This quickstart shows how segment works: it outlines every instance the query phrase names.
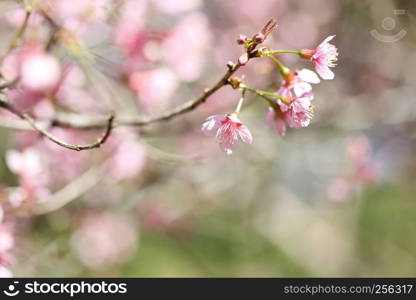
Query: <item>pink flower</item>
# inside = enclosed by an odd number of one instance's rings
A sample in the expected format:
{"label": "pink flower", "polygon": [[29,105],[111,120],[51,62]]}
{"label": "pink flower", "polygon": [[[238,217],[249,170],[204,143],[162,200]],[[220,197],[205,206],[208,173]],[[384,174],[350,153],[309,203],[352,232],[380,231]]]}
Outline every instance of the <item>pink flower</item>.
{"label": "pink flower", "polygon": [[207,16],[199,12],[193,12],[183,18],[181,22],[168,33],[161,46],[161,54],[163,59],[165,59],[170,68],[174,71],[179,79],[186,82],[190,82],[198,79],[203,74],[204,68],[207,64],[206,58],[213,38],[210,28]]}
{"label": "pink flower", "polygon": [[283,82],[277,93],[280,95],[285,97],[286,101],[279,99],[277,101],[281,111],[285,114],[284,120],[289,127],[296,128],[306,127],[308,126],[313,115],[313,107],[311,103],[314,97],[312,91],[312,87],[309,83],[319,83],[320,81],[317,75],[312,71],[307,69],[303,69],[290,74],[289,74]]}
{"label": "pink flower", "polygon": [[61,71],[59,63],[57,59],[53,56],[47,53],[40,52],[28,53],[24,58],[22,62],[21,69],[21,81],[24,86],[32,90],[45,90],[53,88],[57,84],[60,79],[61,75]]}
{"label": "pink flower", "polygon": [[164,108],[168,103],[169,99],[177,88],[179,84],[177,77],[170,69],[163,67],[157,69],[142,71],[136,71],[129,76],[129,84],[130,88],[137,92],[138,99],[143,109],[148,113],[153,113]]}
{"label": "pink flower", "polygon": [[0,278],[9,278],[13,277],[13,273],[7,268],[3,266],[0,266]]}
{"label": "pink flower", "polygon": [[306,69],[297,70],[293,73],[288,74],[282,83],[277,93],[280,95],[291,98],[293,98],[301,96],[312,91],[312,87],[310,83],[316,84],[320,82],[320,80],[316,74],[316,73],[310,70]]}
{"label": "pink flower", "polygon": [[71,240],[71,246],[75,253],[83,264],[87,267],[94,270],[103,270],[117,266],[127,260],[136,250],[137,238],[137,234],[135,224],[130,221],[125,215],[109,213],[104,213],[88,211],[85,215],[81,216],[80,223],[72,235]]}
{"label": "pink flower", "polygon": [[280,107],[283,112],[287,112],[286,121],[289,126],[293,128],[300,128],[308,126],[313,116],[313,105],[310,103],[313,99],[313,95],[309,92],[302,95],[302,96],[290,99],[290,105],[280,102]]}
{"label": "pink flower", "polygon": [[217,140],[219,143],[221,150],[228,154],[231,154],[233,149],[235,148],[238,142],[238,135],[242,141],[246,143],[251,144],[253,139],[251,134],[248,128],[241,122],[236,114],[229,114],[227,115],[216,115],[208,117],[206,121],[203,124],[201,130],[207,135],[211,136],[216,135]]}
{"label": "pink flower", "polygon": [[315,65],[314,66],[316,72],[320,75],[322,79],[328,80],[332,80],[334,77],[334,73],[330,70],[330,66],[335,68],[338,54],[337,47],[329,43],[335,36],[335,35],[327,37],[320,45],[319,43],[318,47],[314,50],[306,49],[301,50],[300,55],[304,58],[309,59],[313,61]]}
{"label": "pink flower", "polygon": [[347,157],[353,169],[352,175],[353,179],[357,182],[366,183],[370,183],[376,181],[379,174],[379,170],[378,166],[375,161],[371,157],[371,149],[369,141],[367,137],[363,136],[359,136],[353,138],[348,141],[347,148]]}
{"label": "pink flower", "polygon": [[288,113],[284,113],[279,109],[274,109],[270,107],[269,111],[266,116],[266,123],[273,127],[276,131],[279,136],[285,136],[286,132],[287,122],[286,123]]}
{"label": "pink flower", "polygon": [[112,136],[109,142],[112,145],[111,150],[111,158],[110,162],[111,166],[111,174],[114,179],[119,180],[132,179],[138,175],[145,167],[147,156],[145,147],[137,141],[139,139],[135,132],[125,130]]}
{"label": "pink flower", "polygon": [[38,1],[40,5],[44,6],[44,8],[48,9],[52,12],[53,19],[65,28],[71,30],[71,31],[84,32],[88,25],[104,23],[111,11],[112,7],[112,0],[89,0],[91,1],[77,0],[68,1],[60,0],[55,0],[53,1]]}

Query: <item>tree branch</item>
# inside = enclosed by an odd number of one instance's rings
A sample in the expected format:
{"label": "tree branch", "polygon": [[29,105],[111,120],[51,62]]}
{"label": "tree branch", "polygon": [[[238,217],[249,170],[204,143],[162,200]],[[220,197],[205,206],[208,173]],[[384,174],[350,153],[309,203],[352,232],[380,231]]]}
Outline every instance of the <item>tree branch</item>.
{"label": "tree branch", "polygon": [[15,34],[7,47],[7,49],[4,53],[0,58],[0,62],[3,62],[4,59],[7,54],[18,46],[20,42],[29,23],[29,19],[31,15],[32,11],[31,7],[25,7],[25,16],[22,24],[17,30]]}
{"label": "tree branch", "polygon": [[[149,117],[138,117],[133,119],[129,118],[115,120],[114,126],[135,126],[140,127],[163,121],[167,121],[175,117],[191,111],[203,103],[218,90],[224,86],[227,85],[230,78],[240,67],[240,65],[230,62],[227,64],[228,70],[217,83],[210,88],[204,90],[202,94],[196,98],[188,101],[162,113],[161,114]],[[52,120],[52,126],[68,127],[82,129],[95,129],[107,126],[105,120],[98,118],[94,119],[63,116],[61,115]]]}
{"label": "tree branch", "polygon": [[[83,145],[77,145],[68,143],[59,139],[46,130],[41,126],[30,116],[17,110],[5,99],[0,99],[0,106],[16,115],[23,120],[30,124],[31,128],[39,132],[53,142],[65,148],[77,151],[86,150],[100,147],[107,139],[111,133],[112,128],[116,126],[135,126],[139,127],[162,121],[167,121],[175,117],[193,110],[203,103],[213,94],[225,85],[229,84],[229,80],[234,73],[243,65],[239,62],[235,63],[231,62],[227,62],[227,71],[212,87],[205,89],[203,93],[196,98],[179,105],[158,115],[148,117],[122,118],[116,120],[113,113],[108,120],[100,117],[94,119],[90,117],[84,118],[77,115],[57,115],[51,121],[51,126],[56,126],[80,129],[95,129],[106,128],[104,135],[94,143]],[[245,51],[248,60],[257,57],[258,52],[255,48],[263,41],[257,41],[253,36],[253,41]],[[53,36],[51,40],[52,45],[59,27],[55,23],[45,12],[40,12],[47,18],[53,29]],[[263,29],[263,34],[267,36],[276,25],[276,21],[272,18]],[[30,11],[28,11],[24,23],[16,36],[17,36],[17,42],[27,26],[27,22],[30,15]],[[16,83],[15,81],[11,81],[0,86],[0,90]],[[9,126],[18,129],[24,128],[23,124],[14,123]],[[16,42],[11,43],[14,47]],[[47,48],[52,46],[48,44]]]}
{"label": "tree branch", "polygon": [[22,114],[22,116],[35,130],[39,132],[53,142],[65,148],[77,151],[90,150],[95,148],[99,148],[103,144],[104,144],[110,135],[111,131],[112,131],[114,118],[114,114],[111,114],[107,122],[106,126],[106,130],[101,138],[100,138],[95,142],[90,144],[82,145],[71,144],[64,141],[51,134],[51,133],[44,129],[32,118],[26,114]]}
{"label": "tree branch", "polygon": [[50,140],[58,145],[68,149],[77,151],[88,150],[98,148],[103,144],[104,144],[110,135],[113,127],[114,115],[113,112],[107,121],[106,126],[106,130],[101,138],[100,138],[95,142],[90,144],[82,145],[71,144],[66,142],[55,136],[45,129],[39,124],[33,118],[27,114],[19,111],[3,99],[0,99],[0,106],[24,120],[27,121],[32,128],[37,131]]}

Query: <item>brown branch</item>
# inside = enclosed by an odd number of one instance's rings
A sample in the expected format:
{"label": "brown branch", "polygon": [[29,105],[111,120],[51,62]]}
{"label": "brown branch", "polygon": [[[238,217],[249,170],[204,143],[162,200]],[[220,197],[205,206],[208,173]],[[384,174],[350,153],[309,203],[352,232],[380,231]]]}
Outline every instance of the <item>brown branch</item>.
{"label": "brown branch", "polygon": [[104,144],[110,135],[112,128],[113,128],[114,114],[111,114],[107,122],[106,130],[102,137],[97,140],[96,142],[84,145],[71,144],[64,141],[51,134],[51,133],[44,129],[32,118],[26,114],[22,114],[22,117],[36,130],[53,142],[65,148],[77,151],[90,150],[95,148],[99,148],[103,144]]}
{"label": "brown branch", "polygon": [[[97,142],[86,145],[76,145],[67,143],[54,136],[49,132],[41,127],[34,119],[27,114],[20,112],[3,99],[0,99],[0,107],[5,108],[30,124],[33,129],[39,132],[53,142],[63,147],[76,151],[87,150],[99,147],[104,143],[110,134],[113,127],[118,126],[137,126],[139,127],[162,121],[167,121],[175,117],[193,110],[203,103],[213,94],[225,85],[229,84],[229,80],[234,73],[241,67],[240,63],[227,62],[227,72],[210,88],[205,89],[201,95],[194,99],[188,101],[158,115],[147,117],[141,117],[120,119],[114,120],[113,113],[108,120],[101,118],[91,119],[93,118],[83,118],[79,116],[56,116],[51,122],[51,126],[56,126],[83,129],[97,129],[106,127],[105,134]],[[252,44],[246,50],[248,60],[257,57],[257,52],[256,48],[261,42],[253,40]],[[59,27],[46,13],[42,11],[43,15],[46,16],[53,29],[53,35],[57,34]],[[267,28],[266,37],[276,25],[276,22],[273,18],[265,27],[264,32]],[[52,44],[55,37],[51,37]]]}
{"label": "brown branch", "polygon": [[[191,111],[206,101],[211,95],[224,86],[227,85],[230,78],[240,67],[240,65],[229,62],[227,65],[228,70],[215,85],[205,90],[201,95],[194,99],[188,101],[158,115],[150,117],[140,117],[132,119],[130,118],[112,120],[112,127],[119,126],[145,126],[154,123],[169,120],[177,116],[185,113]],[[109,128],[108,119],[100,118],[86,118],[75,116],[62,115],[54,118],[51,123],[52,126],[66,127],[80,129],[97,129],[106,127]],[[35,127],[29,119],[29,115],[24,115],[17,111],[6,101],[0,99],[0,106],[12,112],[29,123],[33,129],[37,130],[50,139],[50,137],[46,134],[41,132],[38,125]],[[55,138],[51,140],[56,142],[58,141],[67,148],[75,150],[85,150],[77,146],[64,143]]]}
{"label": "brown branch", "polygon": [[24,120],[35,130],[56,144],[65,148],[76,151],[89,150],[96,148],[98,148],[103,144],[104,144],[110,135],[113,127],[114,116],[113,112],[107,121],[106,127],[106,131],[104,132],[103,136],[99,138],[96,142],[84,145],[79,145],[68,143],[55,136],[45,129],[39,124],[32,117],[25,113],[23,113],[18,110],[3,99],[0,99],[0,106]]}
{"label": "brown branch", "polygon": [[[210,88],[206,89],[199,97],[179,105],[172,109],[155,116],[149,117],[140,117],[133,119],[118,119],[115,126],[137,126],[139,127],[162,121],[166,121],[185,113],[191,111],[203,103],[213,94],[218,90],[229,83],[229,80],[234,73],[241,67],[240,63],[227,62],[227,66],[228,70],[216,84]],[[101,128],[105,126],[105,122],[102,120],[85,120],[80,124],[64,118],[55,118],[52,122],[52,126],[59,126],[86,129],[90,129]],[[253,35],[253,40],[251,45],[246,50],[248,60],[249,60],[258,56],[258,52],[255,48],[263,42],[261,41],[256,41]],[[261,32],[267,37],[273,29],[277,27],[277,22],[275,19],[271,19],[263,28]],[[54,26],[53,19],[50,23]]]}
{"label": "brown branch", "polygon": [[[217,83],[210,88],[206,89],[201,95],[194,99],[188,101],[158,115],[149,117],[140,117],[132,119],[117,119],[115,122],[115,126],[137,126],[139,127],[162,121],[167,121],[177,116],[191,111],[206,101],[211,95],[224,86],[227,85],[230,78],[240,67],[240,65],[230,62],[227,64],[228,70]],[[101,128],[106,126],[105,120],[101,119],[70,118],[61,116],[52,120],[52,126],[68,127],[82,129],[94,129]]]}

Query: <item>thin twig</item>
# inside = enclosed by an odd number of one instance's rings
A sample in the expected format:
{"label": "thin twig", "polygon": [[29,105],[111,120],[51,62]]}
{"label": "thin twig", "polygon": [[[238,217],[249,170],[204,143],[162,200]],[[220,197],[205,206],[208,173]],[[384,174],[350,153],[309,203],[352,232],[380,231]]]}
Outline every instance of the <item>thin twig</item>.
{"label": "thin twig", "polygon": [[82,145],[71,144],[66,142],[55,136],[45,129],[39,124],[32,117],[25,113],[23,113],[18,110],[3,99],[0,99],[0,107],[5,109],[14,114],[20,118],[28,122],[31,127],[53,142],[63,147],[68,149],[77,151],[88,150],[98,148],[103,144],[104,144],[110,135],[113,125],[114,117],[114,113],[111,114],[107,122],[106,126],[106,130],[102,137],[95,142],[90,144]]}
{"label": "thin twig", "polygon": [[95,148],[99,148],[103,144],[104,144],[110,135],[112,128],[113,128],[114,114],[111,114],[107,122],[107,126],[104,135],[95,142],[90,144],[82,145],[71,144],[64,141],[53,135],[49,132],[41,127],[33,118],[26,114],[22,114],[22,117],[37,131],[46,137],[53,142],[65,148],[77,151],[90,150]]}
{"label": "thin twig", "polygon": [[2,62],[7,54],[18,46],[23,35],[28,25],[30,16],[31,16],[32,10],[30,7],[26,7],[25,17],[23,22],[22,24],[17,30],[13,38],[7,47],[6,51],[4,53],[0,58],[0,62]]}
{"label": "thin twig", "polygon": [[[227,64],[228,68],[227,72],[223,76],[215,85],[207,89],[198,97],[188,101],[158,115],[150,117],[143,117],[119,119],[115,122],[115,126],[135,126],[140,127],[163,121],[167,121],[177,116],[191,111],[206,101],[211,95],[224,86],[227,85],[230,78],[240,67],[240,65],[231,62]],[[85,119],[81,122],[74,122],[74,118],[66,118],[61,115],[61,117],[57,117],[51,121],[53,126],[69,127],[81,129],[93,129],[105,127],[105,122],[101,119]]]}

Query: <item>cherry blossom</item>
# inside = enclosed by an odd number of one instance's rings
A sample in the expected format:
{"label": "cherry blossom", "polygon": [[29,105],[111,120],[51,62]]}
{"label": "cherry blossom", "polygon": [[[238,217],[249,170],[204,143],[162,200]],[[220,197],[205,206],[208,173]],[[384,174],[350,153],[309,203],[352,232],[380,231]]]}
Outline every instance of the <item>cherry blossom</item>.
{"label": "cherry blossom", "polygon": [[335,36],[328,36],[315,50],[306,49],[302,49],[299,54],[304,58],[312,60],[314,64],[315,71],[320,75],[322,79],[329,80],[334,79],[334,73],[330,69],[330,67],[334,67],[336,66],[335,62],[337,61],[338,52],[337,47],[329,43]]}
{"label": "cherry blossom", "polygon": [[238,143],[238,136],[244,143],[251,144],[253,140],[251,133],[248,128],[244,125],[242,123],[236,114],[230,114],[226,115],[216,115],[208,117],[206,121],[202,124],[202,131],[207,135],[211,136],[215,135],[220,146],[221,150],[230,155]]}
{"label": "cherry blossom", "polygon": [[276,133],[280,136],[285,136],[286,132],[287,124],[288,112],[283,112],[279,109],[275,109],[270,107],[268,112],[266,116],[266,122],[275,129]]}
{"label": "cherry blossom", "polygon": [[312,91],[311,83],[316,84],[320,82],[320,81],[316,73],[308,69],[301,69],[287,75],[282,82],[281,86],[277,92],[279,95],[291,98],[293,98],[301,96]]}
{"label": "cherry blossom", "polygon": [[53,56],[47,53],[36,52],[26,54],[23,60],[21,68],[21,81],[23,85],[32,90],[45,90],[53,88],[58,82],[61,76],[61,72],[58,60]]}
{"label": "cherry blossom", "polygon": [[[285,98],[285,102],[278,98],[277,103],[283,113],[286,113],[284,120],[289,127],[297,128],[306,127],[308,126],[313,115],[313,107],[311,103],[314,97],[312,91],[312,87],[310,83],[319,83],[320,81],[316,74],[314,72],[307,69],[302,69],[293,73],[289,73],[283,81],[277,93]],[[285,131],[280,130],[281,133]]]}
{"label": "cherry blossom", "polygon": [[82,216],[78,226],[72,236],[71,241],[71,246],[83,264],[89,268],[101,270],[107,267],[119,264],[125,261],[134,252],[137,234],[132,224],[121,215],[111,213],[87,212]]}

